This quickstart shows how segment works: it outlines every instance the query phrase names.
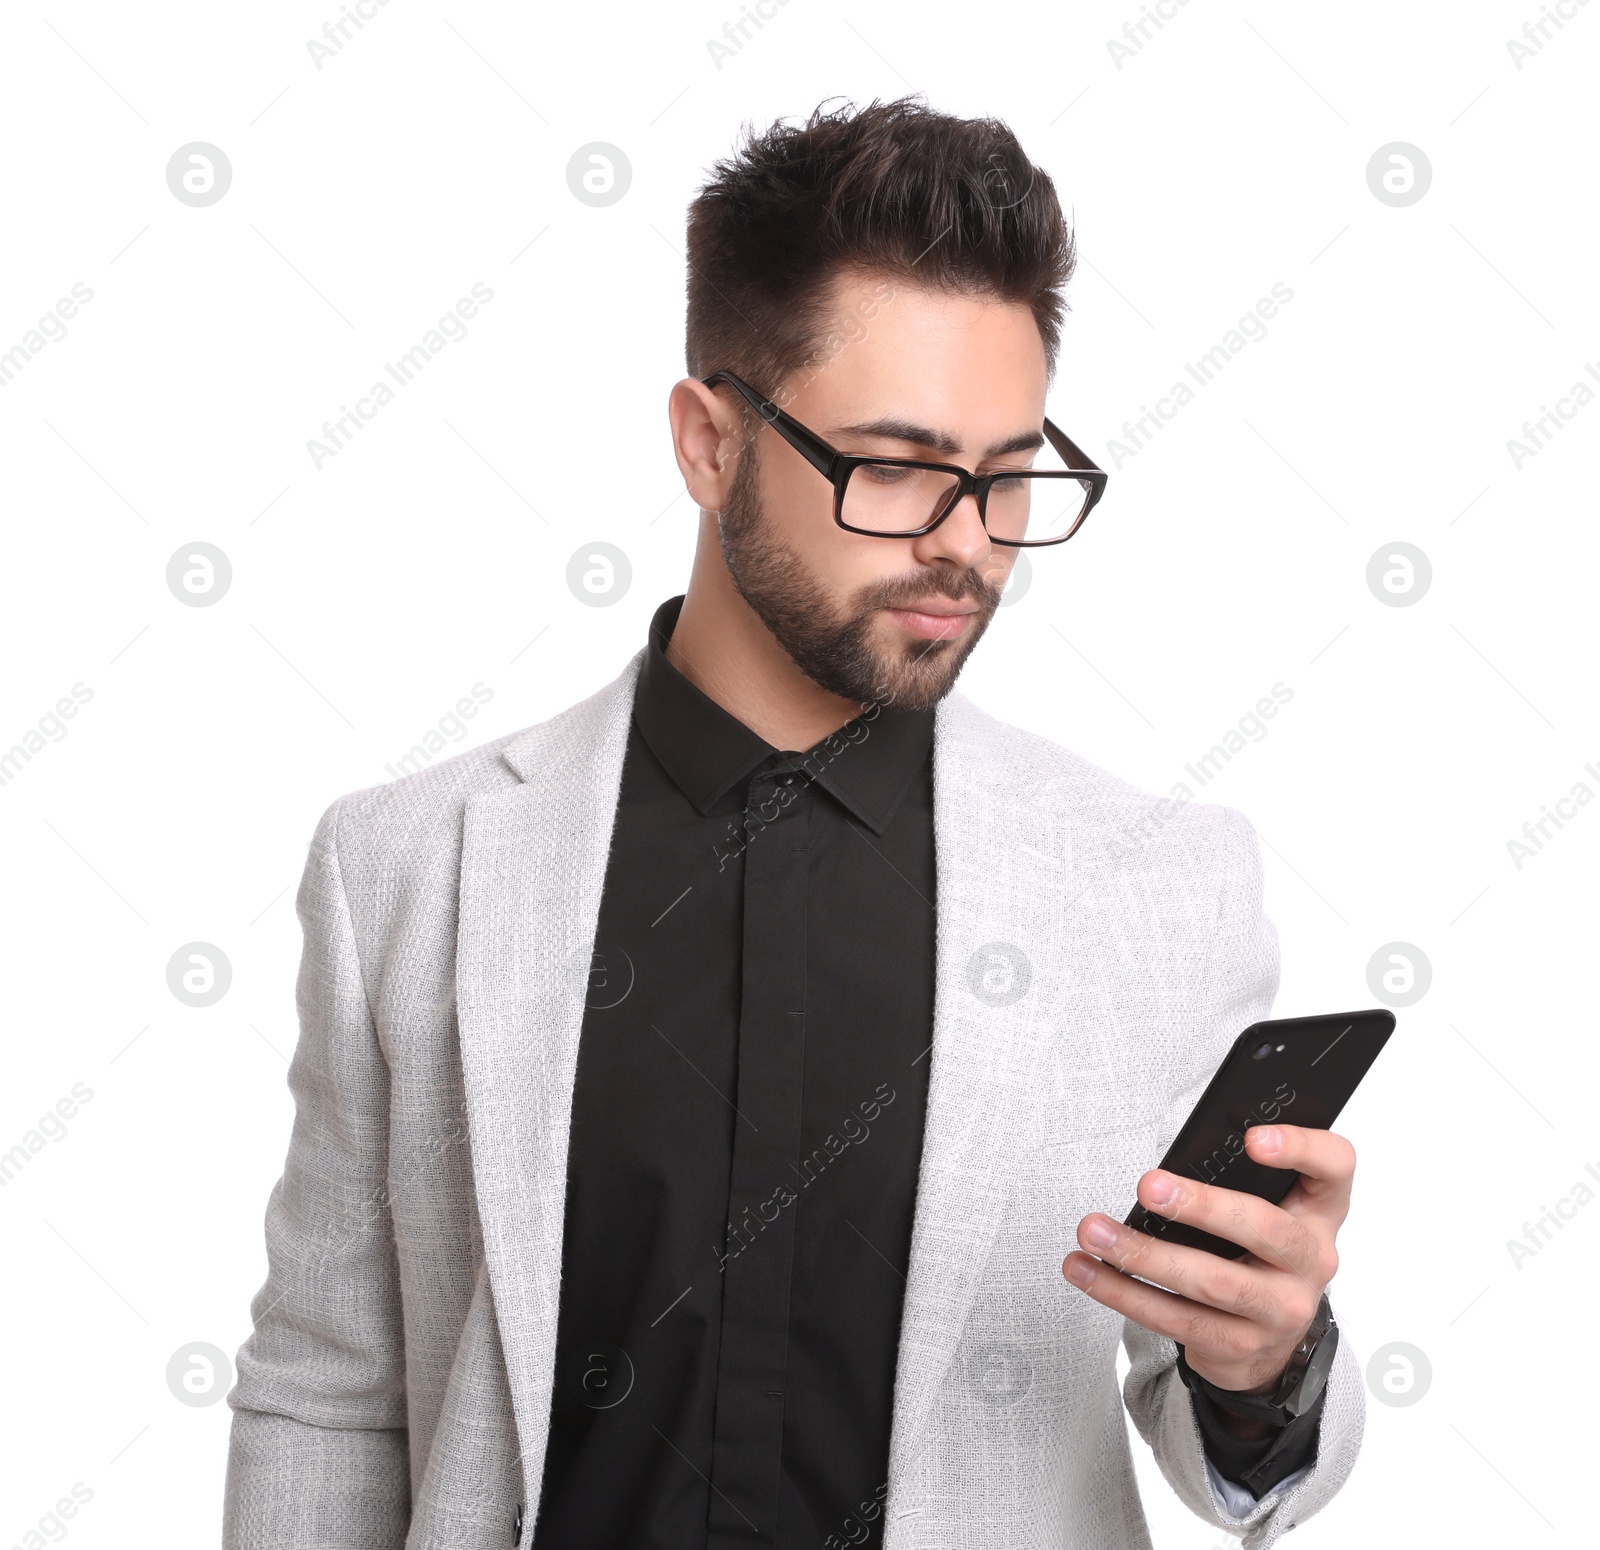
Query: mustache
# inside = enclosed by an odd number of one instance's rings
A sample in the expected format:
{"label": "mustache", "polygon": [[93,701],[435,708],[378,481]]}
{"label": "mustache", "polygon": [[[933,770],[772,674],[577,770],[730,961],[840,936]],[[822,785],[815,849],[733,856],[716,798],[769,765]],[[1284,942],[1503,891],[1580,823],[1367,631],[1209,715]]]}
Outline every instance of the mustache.
{"label": "mustache", "polygon": [[863,614],[876,609],[904,607],[926,599],[932,594],[957,602],[974,601],[980,613],[991,613],[997,608],[1003,594],[1003,586],[990,581],[978,569],[970,567],[960,571],[930,568],[924,572],[905,576],[884,578],[862,589],[858,596],[858,613]]}

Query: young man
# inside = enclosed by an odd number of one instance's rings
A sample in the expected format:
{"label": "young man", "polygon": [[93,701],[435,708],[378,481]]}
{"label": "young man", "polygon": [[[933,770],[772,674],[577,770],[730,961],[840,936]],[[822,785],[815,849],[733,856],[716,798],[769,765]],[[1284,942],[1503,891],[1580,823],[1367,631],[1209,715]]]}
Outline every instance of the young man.
{"label": "young man", "polygon": [[[1352,1468],[1364,1417],[1360,1375],[1325,1303],[1355,1162],[1339,1136],[1280,1124],[1250,1131],[1251,1155],[1303,1175],[1281,1207],[1149,1170],[1237,1032],[1269,1012],[1279,974],[1253,831],[1232,809],[1159,801],[951,692],[1025,543],[1055,564],[1106,480],[1044,415],[1074,247],[1051,184],[1003,127],[898,102],[772,128],[717,168],[689,212],[688,376],[669,397],[674,449],[701,521],[689,588],[656,610],[647,643],[614,683],[554,719],[332,806],[320,823],[298,901],[305,932],[293,1141],[266,1218],[270,1267],[237,1368],[224,1543],[244,1547],[734,1547],[1147,1547],[1121,1402],[1184,1502],[1262,1547],[1327,1503]],[[1159,1243],[1119,1224],[1135,1179],[1141,1203],[1245,1246],[1241,1261]],[[1114,1372],[1119,1339],[1133,1364],[1120,1398]]]}

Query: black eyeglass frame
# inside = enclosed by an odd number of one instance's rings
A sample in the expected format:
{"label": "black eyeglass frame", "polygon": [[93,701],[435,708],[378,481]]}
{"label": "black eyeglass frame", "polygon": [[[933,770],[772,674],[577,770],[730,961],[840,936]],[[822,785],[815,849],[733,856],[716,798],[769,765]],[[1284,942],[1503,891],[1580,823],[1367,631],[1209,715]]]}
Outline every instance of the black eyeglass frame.
{"label": "black eyeglass frame", "polygon": [[[1104,492],[1109,474],[1095,466],[1085,453],[1047,417],[1043,421],[1043,433],[1068,466],[1065,470],[999,469],[988,474],[975,474],[957,465],[911,459],[849,454],[839,451],[730,371],[718,370],[699,380],[710,389],[725,381],[737,390],[781,437],[831,482],[835,491],[834,518],[840,528],[863,536],[914,538],[935,530],[969,494],[976,497],[979,516],[987,534],[986,499],[993,481],[1025,474],[1034,479],[1075,479],[1090,486],[1085,506],[1065,534],[1055,538],[1008,540],[989,534],[990,542],[1010,547],[1040,547],[1064,543],[1076,534]],[[923,527],[889,532],[852,526],[843,519],[845,491],[854,468],[867,464],[884,464],[942,472],[957,477],[956,489],[941,511]]]}

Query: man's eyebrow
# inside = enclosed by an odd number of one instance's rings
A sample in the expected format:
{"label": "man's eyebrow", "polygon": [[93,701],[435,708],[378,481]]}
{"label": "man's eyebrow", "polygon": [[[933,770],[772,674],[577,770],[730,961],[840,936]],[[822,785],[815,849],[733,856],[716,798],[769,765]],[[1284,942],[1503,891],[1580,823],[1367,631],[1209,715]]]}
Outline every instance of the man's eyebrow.
{"label": "man's eyebrow", "polygon": [[[961,450],[961,444],[948,433],[903,420],[890,417],[867,422],[831,427],[832,436],[874,437],[902,441],[937,451],[952,456]],[[1041,430],[1019,432],[985,449],[982,456],[989,457],[1037,449],[1045,443]]]}

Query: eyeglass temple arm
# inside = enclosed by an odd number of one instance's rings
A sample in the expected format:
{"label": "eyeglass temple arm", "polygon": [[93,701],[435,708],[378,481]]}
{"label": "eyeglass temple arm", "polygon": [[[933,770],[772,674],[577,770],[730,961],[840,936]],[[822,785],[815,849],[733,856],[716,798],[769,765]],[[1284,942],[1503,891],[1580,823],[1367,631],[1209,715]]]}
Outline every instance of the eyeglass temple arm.
{"label": "eyeglass temple arm", "polygon": [[[719,370],[701,379],[703,384],[713,388],[724,380],[734,387],[777,432],[829,479],[833,477],[836,459],[834,450],[733,374]],[[1094,461],[1047,417],[1042,421],[1045,433],[1069,468],[1082,471],[1100,472]]]}
{"label": "eyeglass temple arm", "polygon": [[1093,461],[1047,417],[1043,423],[1045,433],[1057,451],[1067,463],[1069,469],[1093,472],[1102,472]]}
{"label": "eyeglass temple arm", "polygon": [[826,477],[832,479],[837,458],[835,451],[780,409],[730,372],[717,371],[701,379],[704,386],[713,387],[725,381],[735,388],[780,435]]}

